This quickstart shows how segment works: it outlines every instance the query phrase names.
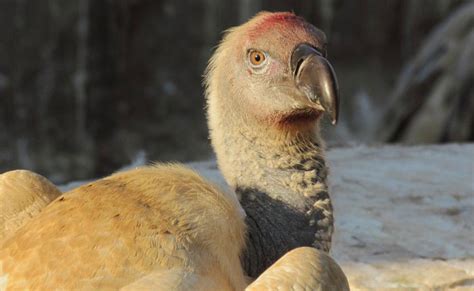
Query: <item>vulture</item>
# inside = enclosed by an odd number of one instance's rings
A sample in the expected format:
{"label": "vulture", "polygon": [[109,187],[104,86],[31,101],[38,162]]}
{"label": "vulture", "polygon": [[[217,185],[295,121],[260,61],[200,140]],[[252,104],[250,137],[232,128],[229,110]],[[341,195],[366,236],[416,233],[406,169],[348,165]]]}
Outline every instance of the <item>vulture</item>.
{"label": "vulture", "polygon": [[262,12],[242,25],[228,30],[212,57],[205,73],[207,112],[211,142],[216,153],[218,166],[232,191],[224,191],[192,170],[176,164],[157,164],[117,173],[75,189],[57,198],[3,241],[0,247],[0,289],[32,289],[191,290],[272,290],[277,287],[283,290],[349,290],[346,276],[329,254],[333,229],[333,212],[327,184],[328,168],[324,159],[324,144],[319,134],[319,121],[324,114],[335,124],[338,117],[338,94],[335,74],[326,57],[326,39],[324,33],[298,16],[287,12]]}
{"label": "vulture", "polygon": [[0,175],[0,243],[39,212],[54,199],[62,194],[51,182],[44,177],[40,175],[27,170],[17,170],[4,173]]}

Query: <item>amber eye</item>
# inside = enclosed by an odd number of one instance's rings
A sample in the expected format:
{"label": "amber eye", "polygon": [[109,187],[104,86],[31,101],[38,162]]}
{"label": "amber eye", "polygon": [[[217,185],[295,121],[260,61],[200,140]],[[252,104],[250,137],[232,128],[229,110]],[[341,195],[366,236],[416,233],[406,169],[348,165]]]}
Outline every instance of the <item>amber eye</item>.
{"label": "amber eye", "polygon": [[249,57],[250,63],[254,66],[259,66],[264,63],[264,62],[266,59],[266,57],[264,53],[260,51],[256,50],[252,50],[251,52],[250,50]]}

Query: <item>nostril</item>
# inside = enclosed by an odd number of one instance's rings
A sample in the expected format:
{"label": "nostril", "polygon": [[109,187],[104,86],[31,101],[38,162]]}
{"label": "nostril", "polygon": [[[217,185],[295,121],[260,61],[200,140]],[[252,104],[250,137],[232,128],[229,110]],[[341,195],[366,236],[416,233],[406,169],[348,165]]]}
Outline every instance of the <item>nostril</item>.
{"label": "nostril", "polygon": [[304,43],[302,43],[297,46],[296,46],[291,55],[290,62],[290,66],[295,78],[299,73],[300,68],[301,69],[302,65],[306,59],[312,55],[317,55],[322,56],[323,54],[319,49],[314,46],[310,44]]}
{"label": "nostril", "polygon": [[300,58],[297,63],[294,71],[294,76],[296,77],[303,62],[305,58]]}

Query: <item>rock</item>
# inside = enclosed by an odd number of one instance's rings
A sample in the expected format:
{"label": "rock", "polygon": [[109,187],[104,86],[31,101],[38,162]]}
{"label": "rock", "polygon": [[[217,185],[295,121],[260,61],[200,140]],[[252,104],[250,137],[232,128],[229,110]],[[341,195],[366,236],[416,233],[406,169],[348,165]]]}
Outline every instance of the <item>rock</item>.
{"label": "rock", "polygon": [[431,289],[444,290],[453,287],[471,286],[474,290],[474,233],[473,229],[474,211],[474,144],[460,145],[453,144],[444,146],[408,147],[395,146],[376,148],[359,147],[348,149],[336,149],[329,152],[329,158],[332,171],[332,195],[334,200],[336,223],[333,254],[347,274],[352,290],[417,289]]}

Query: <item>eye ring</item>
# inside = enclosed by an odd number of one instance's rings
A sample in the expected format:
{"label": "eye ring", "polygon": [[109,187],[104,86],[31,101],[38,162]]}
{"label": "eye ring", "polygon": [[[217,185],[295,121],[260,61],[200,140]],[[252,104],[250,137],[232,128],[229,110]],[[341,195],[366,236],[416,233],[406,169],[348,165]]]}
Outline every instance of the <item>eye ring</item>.
{"label": "eye ring", "polygon": [[266,54],[262,51],[254,49],[253,49],[249,51],[248,56],[249,62],[252,67],[257,68],[263,66],[267,59],[267,58]]}

